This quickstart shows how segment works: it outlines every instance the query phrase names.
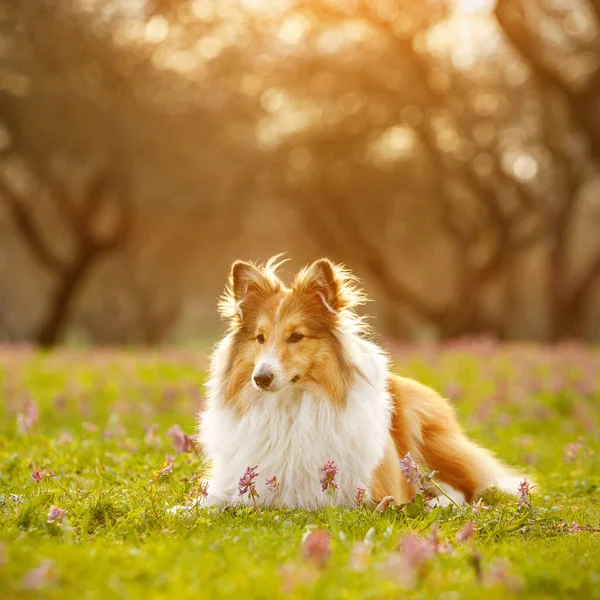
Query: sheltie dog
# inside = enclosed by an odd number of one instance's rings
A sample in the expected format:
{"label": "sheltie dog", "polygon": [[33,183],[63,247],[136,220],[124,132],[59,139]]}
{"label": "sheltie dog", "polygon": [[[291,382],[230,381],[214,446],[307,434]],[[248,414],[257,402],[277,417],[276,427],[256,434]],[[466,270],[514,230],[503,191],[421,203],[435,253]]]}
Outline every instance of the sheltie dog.
{"label": "sheltie dog", "polygon": [[[479,492],[493,486],[516,494],[520,477],[464,434],[449,403],[432,390],[415,381],[392,374],[386,354],[367,338],[367,328],[354,309],[366,300],[355,278],[344,268],[323,258],[301,270],[289,287],[277,276],[278,256],[261,265],[238,261],[233,264],[225,293],[219,303],[219,313],[230,322],[229,330],[212,355],[206,407],[200,418],[199,441],[213,469],[204,506],[257,502],[269,506],[287,506],[311,510],[326,504],[354,506],[358,487],[366,490],[367,497],[375,503],[391,495],[396,504],[409,503],[417,491],[402,473],[399,462],[408,452],[415,461],[435,471],[453,500],[472,502]],[[333,485],[325,494],[321,481],[321,469],[332,460],[337,470]],[[246,494],[238,487],[247,467],[254,467],[253,492]],[[276,494],[266,480],[276,476]]]}

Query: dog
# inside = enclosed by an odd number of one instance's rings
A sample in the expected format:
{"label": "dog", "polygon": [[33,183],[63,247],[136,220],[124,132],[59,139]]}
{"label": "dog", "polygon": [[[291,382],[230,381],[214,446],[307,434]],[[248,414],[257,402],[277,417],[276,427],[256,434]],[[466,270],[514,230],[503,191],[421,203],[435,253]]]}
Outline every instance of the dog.
{"label": "dog", "polygon": [[[387,354],[368,338],[368,328],[355,309],[367,300],[356,279],[347,269],[324,258],[302,269],[288,287],[279,277],[280,257],[272,257],[264,266],[238,260],[232,265],[228,284],[217,309],[229,323],[229,331],[212,352],[206,407],[200,416],[199,442],[213,468],[203,505],[221,507],[237,503],[292,507],[313,510],[325,505],[353,507],[360,489],[372,503],[391,496],[398,505],[411,502],[417,492],[416,481],[407,479],[400,467],[400,460],[409,453],[413,460],[436,472],[453,502],[472,502],[482,490],[493,487],[515,494],[522,478],[488,451],[474,443],[463,432],[449,402],[423,384],[392,374]],[[329,484],[323,482],[324,465],[334,472]],[[239,482],[248,469],[251,482]],[[439,504],[448,504],[448,497],[439,495]]]}

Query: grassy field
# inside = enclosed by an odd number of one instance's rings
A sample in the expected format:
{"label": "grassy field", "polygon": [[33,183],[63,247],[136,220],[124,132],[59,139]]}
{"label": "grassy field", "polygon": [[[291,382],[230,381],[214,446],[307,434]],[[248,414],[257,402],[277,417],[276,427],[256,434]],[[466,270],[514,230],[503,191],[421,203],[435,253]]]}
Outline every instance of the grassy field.
{"label": "grassy field", "polygon": [[45,355],[22,348],[0,349],[0,598],[268,598],[276,596],[331,598],[507,598],[600,598],[600,355],[572,345],[552,349],[466,344],[417,350],[398,348],[393,351],[398,371],[431,385],[452,399],[469,434],[512,464],[522,466],[536,481],[529,507],[490,492],[484,499],[484,506],[428,510],[419,499],[404,510],[392,507],[380,513],[370,508],[318,511],[235,509],[219,514],[194,509],[173,514],[167,509],[197,495],[202,473],[202,458],[183,435],[193,433],[201,399],[206,357],[186,349],[160,352],[96,351],[62,351]]}

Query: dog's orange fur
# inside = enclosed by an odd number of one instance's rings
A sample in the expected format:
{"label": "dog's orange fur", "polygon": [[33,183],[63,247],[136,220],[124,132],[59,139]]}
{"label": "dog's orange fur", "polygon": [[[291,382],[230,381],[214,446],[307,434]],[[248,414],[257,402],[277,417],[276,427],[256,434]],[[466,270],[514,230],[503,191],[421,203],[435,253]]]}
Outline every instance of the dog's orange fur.
{"label": "dog's orange fur", "polygon": [[374,500],[378,502],[387,496],[393,496],[396,504],[402,504],[410,502],[416,492],[414,488],[406,479],[401,472],[398,466],[399,462],[399,458],[394,439],[390,435],[383,460],[373,474],[373,479],[371,485],[371,495]]}
{"label": "dog's orange fur", "polygon": [[481,459],[482,453],[491,457],[490,453],[475,444],[465,436],[449,403],[430,388],[412,380],[391,375],[389,381],[389,389],[393,399],[394,409],[391,432],[398,455],[405,456],[407,452],[411,452],[412,457],[425,463],[429,469],[438,471],[438,478],[464,494],[466,500],[470,503],[475,492],[480,489],[483,475]]}
{"label": "dog's orange fur", "polygon": [[[343,406],[355,369],[346,362],[339,339],[333,334],[338,317],[330,312],[324,305],[321,296],[338,312],[362,301],[362,294],[352,286],[350,277],[342,269],[336,269],[328,262],[319,262],[299,273],[291,287],[287,287],[274,273],[279,265],[274,257],[265,267],[258,267],[249,263],[237,262],[233,265],[227,290],[219,305],[221,314],[230,320],[234,334],[226,391],[226,400],[239,411],[245,410],[241,404],[242,390],[248,385],[254,365],[264,347],[256,343],[257,334],[263,334],[274,345],[278,358],[288,373],[297,374],[304,384],[315,384],[335,406]],[[304,336],[301,344],[291,346],[287,341],[294,331]]]}
{"label": "dog's orange fur", "polygon": [[[220,311],[231,323],[232,341],[225,399],[232,406],[243,413],[243,390],[249,386],[254,365],[266,346],[257,342],[257,335],[264,335],[269,342],[270,351],[275,351],[287,374],[324,393],[323,397],[340,409],[344,408],[346,395],[353,378],[361,376],[355,367],[348,364],[336,330],[347,326],[359,334],[364,326],[352,309],[364,300],[353,276],[324,258],[300,272],[289,288],[276,275],[277,261],[273,258],[263,267],[240,261],[233,265],[228,287],[220,305]],[[416,492],[398,468],[398,459],[410,452],[414,460],[426,464],[429,469],[437,471],[440,479],[462,493],[469,503],[489,479],[488,468],[505,469],[487,450],[480,448],[465,436],[449,403],[434,391],[415,381],[390,374],[387,388],[393,401],[393,416],[384,458],[373,474],[371,485],[373,499],[378,501],[387,496],[393,496],[398,504],[409,502]],[[289,344],[289,337],[294,331],[303,334],[302,344]]]}

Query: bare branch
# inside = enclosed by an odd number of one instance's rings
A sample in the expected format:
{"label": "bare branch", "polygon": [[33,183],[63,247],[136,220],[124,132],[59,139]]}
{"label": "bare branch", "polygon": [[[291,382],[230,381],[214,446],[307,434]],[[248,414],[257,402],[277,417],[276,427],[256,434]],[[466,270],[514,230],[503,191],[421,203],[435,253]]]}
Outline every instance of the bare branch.
{"label": "bare branch", "polygon": [[595,92],[597,78],[582,92],[577,93],[555,72],[548,66],[540,56],[535,46],[535,37],[519,21],[523,22],[523,16],[519,2],[512,0],[498,0],[495,10],[496,19],[509,40],[513,45],[528,62],[541,83],[549,89],[554,89],[563,95],[571,107],[573,116],[579,126],[589,137],[591,144],[591,149],[596,159],[600,158],[600,130],[595,123],[591,122],[588,116],[591,97]]}
{"label": "bare branch", "polygon": [[43,265],[57,273],[65,273],[68,268],[52,251],[43,238],[40,231],[33,218],[24,204],[18,196],[6,183],[1,177],[0,180],[0,196],[4,199],[12,213],[16,226],[30,249],[39,261]]}

